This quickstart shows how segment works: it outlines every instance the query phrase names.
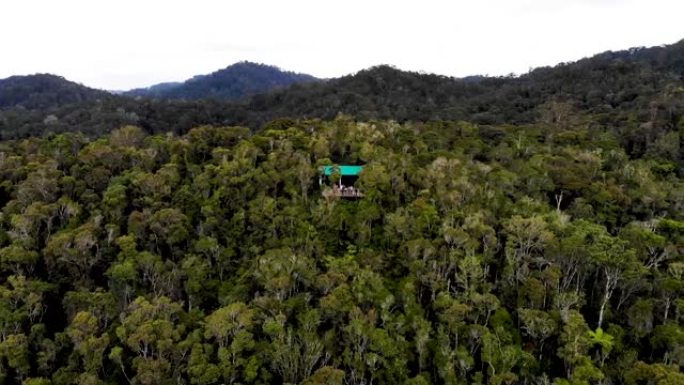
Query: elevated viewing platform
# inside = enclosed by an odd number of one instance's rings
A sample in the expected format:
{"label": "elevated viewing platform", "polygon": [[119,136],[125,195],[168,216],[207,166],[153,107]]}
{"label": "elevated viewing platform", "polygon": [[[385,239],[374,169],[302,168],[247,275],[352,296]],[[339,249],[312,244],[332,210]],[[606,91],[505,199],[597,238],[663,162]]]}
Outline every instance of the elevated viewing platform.
{"label": "elevated viewing platform", "polygon": [[350,199],[359,199],[365,196],[354,184],[358,179],[360,174],[363,170],[363,166],[359,165],[333,165],[321,167],[321,173],[319,177],[319,184],[325,187],[327,181],[333,185],[327,186],[322,190],[322,195],[326,198],[336,197]]}

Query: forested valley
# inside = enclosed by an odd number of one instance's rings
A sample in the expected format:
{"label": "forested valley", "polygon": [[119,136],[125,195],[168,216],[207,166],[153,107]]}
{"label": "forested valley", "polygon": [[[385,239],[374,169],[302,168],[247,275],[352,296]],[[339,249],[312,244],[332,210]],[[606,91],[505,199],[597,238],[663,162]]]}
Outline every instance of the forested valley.
{"label": "forested valley", "polygon": [[[367,385],[377,384],[684,385],[684,168],[684,117],[682,43],[673,46],[606,54],[516,78],[451,79],[378,67],[347,78],[295,85],[241,102],[135,99],[84,90],[47,76],[40,81],[61,83],[59,92],[16,85],[1,100],[0,183],[0,383],[29,385],[108,384],[244,384]],[[355,187],[364,194],[355,200],[324,193],[339,177],[322,175],[323,166],[363,165]]]}

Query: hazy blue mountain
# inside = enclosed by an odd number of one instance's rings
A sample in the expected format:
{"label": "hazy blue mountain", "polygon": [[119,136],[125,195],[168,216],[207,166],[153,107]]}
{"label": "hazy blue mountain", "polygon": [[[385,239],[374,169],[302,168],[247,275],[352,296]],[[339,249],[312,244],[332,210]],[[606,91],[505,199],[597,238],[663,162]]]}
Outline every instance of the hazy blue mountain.
{"label": "hazy blue mountain", "polygon": [[163,97],[164,93],[168,92],[173,89],[177,88],[183,85],[183,82],[166,82],[164,83],[160,83],[149,87],[143,88],[138,88],[127,91],[120,92],[120,94],[128,96],[132,96],[149,97],[159,98]]}
{"label": "hazy blue mountain", "polygon": [[284,87],[297,83],[312,82],[317,80],[314,76],[285,71],[273,66],[248,62],[237,63],[207,75],[199,75],[181,83],[163,83],[146,88],[135,89],[122,94],[129,96],[147,97],[165,99],[177,99],[196,100],[200,99],[239,100],[252,95]]}

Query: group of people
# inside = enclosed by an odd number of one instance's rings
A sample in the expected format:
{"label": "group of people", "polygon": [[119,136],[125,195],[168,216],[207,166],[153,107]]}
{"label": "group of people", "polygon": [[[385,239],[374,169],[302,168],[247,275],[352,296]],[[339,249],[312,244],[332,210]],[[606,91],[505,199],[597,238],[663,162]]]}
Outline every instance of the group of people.
{"label": "group of people", "polygon": [[335,185],[333,189],[335,193],[339,194],[342,196],[347,196],[358,197],[363,196],[363,195],[359,189],[353,186]]}

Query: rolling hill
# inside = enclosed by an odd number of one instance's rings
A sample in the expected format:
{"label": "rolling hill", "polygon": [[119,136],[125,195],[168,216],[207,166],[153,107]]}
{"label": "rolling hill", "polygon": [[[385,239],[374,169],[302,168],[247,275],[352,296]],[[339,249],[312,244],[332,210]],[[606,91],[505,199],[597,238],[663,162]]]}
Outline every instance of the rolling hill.
{"label": "rolling hill", "polygon": [[44,109],[62,106],[69,104],[91,101],[109,97],[109,92],[89,88],[83,85],[67,80],[62,77],[50,74],[36,74],[24,76],[14,76],[4,79],[0,79],[0,108],[11,107],[20,107],[28,109]]}
{"label": "rolling hill", "polygon": [[165,99],[177,99],[194,100],[212,98],[211,99],[236,101],[255,94],[265,92],[284,87],[297,83],[313,82],[318,80],[312,76],[281,70],[277,67],[244,61],[229,66],[224,69],[205,75],[199,75],[180,83],[164,83],[145,88],[135,89],[124,93],[124,95]]}
{"label": "rolling hill", "polygon": [[641,110],[657,100],[665,110],[672,107],[664,104],[678,103],[684,68],[684,41],[668,46],[630,49],[625,51],[607,52],[574,62],[539,68],[517,77],[470,77],[465,79],[403,71],[384,65],[360,71],[354,74],[324,82],[292,86],[287,89],[257,96],[252,99],[249,109],[266,120],[283,116],[331,118],[340,112],[362,119],[429,120],[469,120],[484,124],[507,123],[528,123],[537,120],[541,114],[539,108],[552,102],[568,102],[572,108],[600,114]]}
{"label": "rolling hill", "polygon": [[138,125],[150,133],[173,131],[180,134],[197,125],[242,125],[256,130],[274,119],[332,119],[342,113],[359,120],[388,119],[399,121],[469,121],[480,125],[548,123],[554,125],[584,123],[588,126],[616,128],[625,138],[634,138],[634,145],[645,151],[647,141],[664,131],[677,129],[684,114],[684,41],[671,45],[603,53],[573,62],[535,69],[521,76],[501,77],[475,76],[461,79],[438,75],[403,71],[388,65],[377,66],[335,79],[316,81],[311,77],[281,71],[274,67],[246,62],[238,63],[209,75],[198,76],[183,83],[154,86],[145,92],[139,90],[122,95],[112,95],[85,87],[52,75],[37,75],[33,77],[14,77],[0,81],[0,133],[4,139],[49,132],[80,131],[96,135],[126,124]]}

